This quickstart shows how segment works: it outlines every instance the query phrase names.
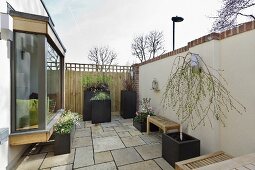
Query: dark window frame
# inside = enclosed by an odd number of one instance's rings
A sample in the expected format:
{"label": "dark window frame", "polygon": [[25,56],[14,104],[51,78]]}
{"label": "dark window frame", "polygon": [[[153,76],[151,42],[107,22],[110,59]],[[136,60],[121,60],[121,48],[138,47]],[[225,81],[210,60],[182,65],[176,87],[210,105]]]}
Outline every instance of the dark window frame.
{"label": "dark window frame", "polygon": [[[64,104],[64,70],[64,57],[59,51],[53,43],[49,39],[47,35],[38,33],[33,33],[21,31],[14,31],[14,40],[11,44],[11,78],[11,133],[18,133],[35,132],[39,131],[46,130],[48,129],[47,118],[47,63],[47,55],[48,51],[47,47],[47,43],[49,43],[53,49],[57,52],[60,57],[60,78],[61,82],[60,89],[60,93],[61,98],[60,102],[61,109],[58,110],[54,116],[56,116],[58,112],[62,110],[63,112]],[[16,33],[24,33],[36,35],[44,35],[44,40],[43,44],[44,44],[42,51],[44,51],[44,53],[40,54],[38,59],[40,64],[39,63],[38,70],[38,124],[38,128],[36,129],[18,130],[16,130],[16,66],[15,68],[16,62],[16,51],[15,53],[16,44],[15,39],[16,41]]]}

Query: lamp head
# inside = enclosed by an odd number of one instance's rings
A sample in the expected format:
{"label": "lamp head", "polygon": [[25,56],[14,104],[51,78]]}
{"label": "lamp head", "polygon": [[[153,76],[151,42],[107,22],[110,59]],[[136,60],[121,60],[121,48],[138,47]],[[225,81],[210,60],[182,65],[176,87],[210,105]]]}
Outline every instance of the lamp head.
{"label": "lamp head", "polygon": [[185,19],[184,18],[177,16],[176,17],[172,17],[172,21],[175,22],[181,22]]}

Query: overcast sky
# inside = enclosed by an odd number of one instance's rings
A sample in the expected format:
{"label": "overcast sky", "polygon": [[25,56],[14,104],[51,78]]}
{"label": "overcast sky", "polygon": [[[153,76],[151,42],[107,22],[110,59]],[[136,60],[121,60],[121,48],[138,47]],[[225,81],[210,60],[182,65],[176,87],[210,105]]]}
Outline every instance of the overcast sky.
{"label": "overcast sky", "polygon": [[183,17],[184,21],[176,24],[176,36],[175,47],[176,49],[184,46],[190,41],[209,33],[213,21],[207,17],[214,16],[221,5],[220,0],[134,0],[44,0],[53,20],[57,31],[67,50],[66,57],[66,62],[90,63],[87,58],[88,52],[94,46],[108,46],[118,54],[118,59],[116,62],[120,65],[129,65],[139,61],[131,54],[131,46],[132,40],[136,35],[145,34],[153,30],[163,31],[165,42],[165,48],[167,52],[172,51],[172,24],[171,17],[177,15]]}

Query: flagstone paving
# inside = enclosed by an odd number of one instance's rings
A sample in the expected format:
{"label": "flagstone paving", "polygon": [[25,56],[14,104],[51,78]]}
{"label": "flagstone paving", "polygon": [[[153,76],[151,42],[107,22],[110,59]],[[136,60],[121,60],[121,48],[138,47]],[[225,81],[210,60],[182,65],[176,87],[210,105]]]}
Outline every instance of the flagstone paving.
{"label": "flagstone paving", "polygon": [[54,153],[53,141],[46,143],[41,143],[36,145],[25,152],[21,162],[17,168],[19,170],[31,170],[35,169],[46,170],[70,170],[74,169],[81,170],[156,170],[174,170],[162,157],[161,133],[153,132],[148,135],[137,130],[132,124],[132,119],[124,119],[118,116],[112,116],[112,122],[94,125],[89,121],[83,122],[82,120],[79,125],[76,125],[76,129],[73,141],[72,149],[70,154],[59,155],[55,156]]}

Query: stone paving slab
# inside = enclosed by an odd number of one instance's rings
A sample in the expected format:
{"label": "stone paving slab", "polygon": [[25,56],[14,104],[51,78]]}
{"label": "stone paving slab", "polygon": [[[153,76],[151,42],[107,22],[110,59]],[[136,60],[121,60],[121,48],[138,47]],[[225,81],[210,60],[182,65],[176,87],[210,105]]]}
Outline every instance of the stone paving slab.
{"label": "stone paving slab", "polygon": [[109,163],[104,163],[90,166],[77,169],[78,170],[117,170],[116,165],[115,166],[114,162],[107,162]]}
{"label": "stone paving slab", "polygon": [[73,143],[72,147],[74,148],[78,147],[82,147],[91,146],[92,145],[92,141],[91,137],[83,137],[79,138],[75,138],[73,139]]}
{"label": "stone paving slab", "polygon": [[87,130],[83,131],[76,131],[74,135],[74,138],[85,137],[90,137],[91,136],[91,132],[89,131],[85,131]]}
{"label": "stone paving slab", "polygon": [[143,135],[142,134],[140,131],[136,130],[129,130],[129,133],[133,136]]}
{"label": "stone paving slab", "polygon": [[96,125],[97,126],[91,127],[92,135],[93,136],[95,134],[103,132],[103,130],[102,126]]}
{"label": "stone paving slab", "polygon": [[120,122],[120,123],[125,126],[129,126],[133,125],[133,119],[123,119],[118,121]]}
{"label": "stone paving slab", "polygon": [[105,151],[107,152],[99,152],[94,154],[95,161],[95,165],[96,164],[107,162],[113,161],[113,159],[112,155],[110,151]]}
{"label": "stone paving slab", "polygon": [[118,134],[121,138],[124,137],[130,137],[131,136],[129,132],[127,131],[123,131],[125,132],[118,132]]}
{"label": "stone paving slab", "polygon": [[54,156],[54,153],[53,152],[49,152],[43,162],[41,166],[41,169],[46,168],[59,166],[61,165],[72,164],[74,160],[74,154],[75,150],[73,149],[72,148],[71,153],[67,154],[59,155]]}
{"label": "stone paving slab", "polygon": [[74,168],[78,168],[86,166],[93,165],[94,163],[93,154],[93,150],[92,146],[90,146],[86,147],[76,148],[75,158],[74,163]]}
{"label": "stone paving slab", "polygon": [[96,126],[94,123],[93,125],[91,121],[85,121],[85,128],[88,128]]}
{"label": "stone paving slab", "polygon": [[31,155],[23,157],[24,158],[22,162],[17,169],[18,170],[36,169],[40,169],[39,168],[44,159],[46,155],[46,153],[41,154]]}
{"label": "stone paving slab", "polygon": [[127,131],[131,130],[129,127],[129,126],[118,126],[113,128],[116,130],[114,131],[119,132]]}
{"label": "stone paving slab", "polygon": [[73,164],[68,164],[70,165],[65,165],[51,168],[51,170],[72,170]]}
{"label": "stone paving slab", "polygon": [[161,158],[154,159],[154,161],[164,170],[174,170],[174,169],[165,159]]}
{"label": "stone paving slab", "polygon": [[152,160],[147,160],[149,161],[145,161],[136,163],[123,166],[117,168],[120,170],[161,170],[161,168]]}
{"label": "stone paving slab", "polygon": [[[129,169],[133,170],[137,169],[141,170],[166,169],[173,170],[171,166],[162,158],[161,146],[162,140],[161,133],[151,133],[148,135],[137,130],[132,124],[132,119],[126,119],[116,116],[112,121],[112,122],[94,125],[89,121],[83,122],[81,127],[77,127],[73,142],[73,148],[71,153],[67,154],[54,156],[53,149],[53,143],[45,144],[43,143],[36,146],[32,153],[36,155],[29,155],[31,156],[35,156],[33,161],[33,157],[27,158],[28,161],[24,160],[20,165],[18,170],[22,169],[28,170],[32,169],[55,170],[83,169],[100,170],[113,170],[118,169],[122,170]],[[31,154],[29,151],[27,155]],[[43,153],[45,157],[42,157]]]}
{"label": "stone paving slab", "polygon": [[142,137],[143,141],[147,142],[145,143],[148,144],[162,143],[162,142],[161,138],[157,135],[152,135],[142,134],[144,135],[139,135],[141,139]]}
{"label": "stone paving slab", "polygon": [[114,131],[114,128],[112,127],[107,127],[103,128],[103,131],[106,132],[110,131]]}
{"label": "stone paving slab", "polygon": [[112,150],[116,149],[125,148],[124,144],[122,142],[118,136],[112,136],[110,137],[98,138],[94,138],[93,141],[94,148],[94,152],[99,152]]}
{"label": "stone paving slab", "polygon": [[130,137],[125,137],[121,138],[121,139],[125,145],[126,147],[130,147],[135,146],[143,145],[146,143],[138,136],[132,136]]}
{"label": "stone paving slab", "polygon": [[136,147],[135,148],[142,157],[145,161],[146,160],[162,157],[162,145],[160,144],[153,144],[149,145],[144,145]]}
{"label": "stone paving slab", "polygon": [[105,123],[101,123],[101,126],[104,128],[109,127],[113,127],[120,126],[120,123],[117,121],[111,121],[113,122]]}
{"label": "stone paving slab", "polygon": [[138,154],[134,148],[124,148],[126,149],[122,149],[111,151],[113,155],[115,161],[118,167],[119,166],[124,165],[137,162],[143,161],[143,160],[139,154]]}
{"label": "stone paving slab", "polygon": [[76,129],[81,129],[85,127],[85,122],[81,121],[79,121],[75,126]]}

